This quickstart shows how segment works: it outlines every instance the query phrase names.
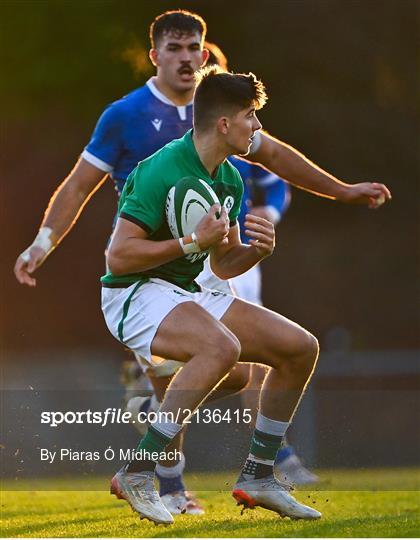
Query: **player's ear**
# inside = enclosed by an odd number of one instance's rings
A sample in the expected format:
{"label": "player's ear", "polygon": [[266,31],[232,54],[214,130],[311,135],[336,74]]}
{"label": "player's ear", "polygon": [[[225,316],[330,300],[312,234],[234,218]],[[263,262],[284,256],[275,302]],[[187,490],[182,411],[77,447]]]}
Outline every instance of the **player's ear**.
{"label": "player's ear", "polygon": [[158,53],[157,49],[153,49],[155,48],[149,50],[149,57],[153,65],[156,67],[158,66]]}
{"label": "player's ear", "polygon": [[208,59],[210,54],[208,50],[209,49],[203,48],[202,53],[202,60],[201,67],[203,67],[206,63]]}
{"label": "player's ear", "polygon": [[229,121],[227,117],[220,117],[217,121],[217,129],[221,134],[226,135],[228,131],[229,127]]}

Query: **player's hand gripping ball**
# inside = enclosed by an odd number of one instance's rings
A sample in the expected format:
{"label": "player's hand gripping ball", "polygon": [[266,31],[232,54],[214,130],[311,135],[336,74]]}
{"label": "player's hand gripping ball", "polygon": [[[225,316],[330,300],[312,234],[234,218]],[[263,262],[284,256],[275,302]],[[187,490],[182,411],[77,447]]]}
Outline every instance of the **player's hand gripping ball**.
{"label": "player's hand gripping ball", "polygon": [[169,191],[166,200],[166,215],[169,228],[174,238],[181,238],[192,234],[196,229],[198,224],[207,214],[210,208],[215,204],[220,204],[218,199],[213,189],[203,180],[196,177],[186,177],[178,181]]}

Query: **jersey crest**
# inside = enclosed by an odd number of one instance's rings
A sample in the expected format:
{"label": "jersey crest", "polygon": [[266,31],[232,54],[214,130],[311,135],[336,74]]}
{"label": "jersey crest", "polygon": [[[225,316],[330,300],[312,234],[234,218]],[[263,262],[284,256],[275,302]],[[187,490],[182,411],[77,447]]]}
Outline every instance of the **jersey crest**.
{"label": "jersey crest", "polygon": [[230,211],[233,207],[234,203],[234,198],[230,195],[226,197],[223,203],[223,206],[226,210],[228,214]]}

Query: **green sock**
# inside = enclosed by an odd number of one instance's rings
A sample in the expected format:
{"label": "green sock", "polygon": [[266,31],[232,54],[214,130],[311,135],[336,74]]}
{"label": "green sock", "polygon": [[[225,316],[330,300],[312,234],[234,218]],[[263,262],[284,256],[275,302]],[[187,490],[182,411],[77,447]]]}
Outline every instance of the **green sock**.
{"label": "green sock", "polygon": [[158,454],[164,451],[166,446],[171,442],[172,438],[168,437],[151,426],[149,426],[148,430],[136,449],[136,452],[140,452],[143,454],[141,459],[134,459],[128,463],[125,470],[130,473],[136,473],[146,471],[153,471],[159,458],[155,459],[152,455],[156,453]]}
{"label": "green sock", "polygon": [[149,426],[148,430],[136,449],[136,451],[140,451],[152,453],[153,452],[160,452],[164,451],[165,447],[171,442],[171,438],[168,437],[162,433],[151,426]]}
{"label": "green sock", "polygon": [[284,435],[274,435],[262,432],[255,428],[251,442],[250,453],[254,456],[261,459],[273,461],[274,462],[277,452],[281,445]]}

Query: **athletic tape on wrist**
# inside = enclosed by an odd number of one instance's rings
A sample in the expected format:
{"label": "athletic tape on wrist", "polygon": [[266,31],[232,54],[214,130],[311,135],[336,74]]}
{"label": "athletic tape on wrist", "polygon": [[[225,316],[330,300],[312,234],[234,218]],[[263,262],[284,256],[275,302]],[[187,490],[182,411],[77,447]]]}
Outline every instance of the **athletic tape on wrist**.
{"label": "athletic tape on wrist", "polygon": [[274,206],[270,205],[269,205],[265,207],[266,213],[267,211],[269,221],[275,225],[280,221],[281,217],[281,215],[279,211]]}
{"label": "athletic tape on wrist", "polygon": [[51,232],[52,234],[52,229],[48,227],[41,227],[35,239],[31,245],[21,254],[21,258],[26,262],[29,262],[30,258],[30,251],[32,247],[38,247],[42,249],[47,254],[55,247],[52,242],[50,238]]}
{"label": "athletic tape on wrist", "polygon": [[201,252],[201,248],[200,248],[196,234],[193,232],[190,236],[186,236],[184,237],[179,239],[179,242],[184,253],[186,254],[197,253]]}

